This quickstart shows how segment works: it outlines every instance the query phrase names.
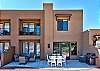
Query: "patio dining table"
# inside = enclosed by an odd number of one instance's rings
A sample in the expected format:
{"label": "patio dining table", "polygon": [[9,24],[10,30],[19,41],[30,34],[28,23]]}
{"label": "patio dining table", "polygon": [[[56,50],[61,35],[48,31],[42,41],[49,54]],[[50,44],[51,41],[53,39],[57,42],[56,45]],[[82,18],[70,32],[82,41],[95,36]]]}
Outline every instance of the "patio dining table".
{"label": "patio dining table", "polygon": [[53,55],[49,56],[49,57],[51,61],[52,64],[52,60],[55,60],[56,61],[56,65],[57,67],[57,63],[59,59],[60,59],[63,64],[64,57],[60,55]]}

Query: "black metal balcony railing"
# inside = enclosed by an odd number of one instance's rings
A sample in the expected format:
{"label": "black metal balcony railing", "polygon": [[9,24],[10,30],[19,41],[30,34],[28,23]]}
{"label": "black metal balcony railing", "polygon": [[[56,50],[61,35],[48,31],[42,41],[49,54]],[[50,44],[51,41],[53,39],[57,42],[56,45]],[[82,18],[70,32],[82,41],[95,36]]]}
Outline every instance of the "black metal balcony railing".
{"label": "black metal balcony railing", "polygon": [[39,36],[40,34],[40,28],[24,28],[18,32],[20,33],[18,34],[23,35],[34,35]]}
{"label": "black metal balcony railing", "polygon": [[0,32],[0,36],[6,35],[10,35],[10,32],[8,28],[7,29],[5,28],[6,29],[1,29]]}

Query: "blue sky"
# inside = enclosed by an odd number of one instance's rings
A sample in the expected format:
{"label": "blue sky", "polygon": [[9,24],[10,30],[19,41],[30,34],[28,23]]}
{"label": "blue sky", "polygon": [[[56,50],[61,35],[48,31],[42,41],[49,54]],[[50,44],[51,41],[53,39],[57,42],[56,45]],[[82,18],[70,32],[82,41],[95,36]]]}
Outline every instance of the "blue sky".
{"label": "blue sky", "polygon": [[83,22],[84,26],[83,24],[83,29],[85,30],[95,28],[100,28],[100,0],[0,0],[0,9],[3,10],[1,9],[6,10],[35,10],[33,9],[38,10],[38,9],[40,10],[44,9],[42,7],[42,3],[46,3],[44,2],[49,3],[47,2],[52,3],[54,3],[54,9],[56,10],[60,9],[63,10],[67,9],[65,10],[74,9],[83,9],[84,13],[82,14],[84,15]]}

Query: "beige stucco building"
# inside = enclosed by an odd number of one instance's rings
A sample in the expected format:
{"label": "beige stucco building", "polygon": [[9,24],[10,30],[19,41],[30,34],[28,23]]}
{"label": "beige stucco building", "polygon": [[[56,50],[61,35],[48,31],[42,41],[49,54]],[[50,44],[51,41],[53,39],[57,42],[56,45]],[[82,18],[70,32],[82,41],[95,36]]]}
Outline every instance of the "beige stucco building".
{"label": "beige stucco building", "polygon": [[[53,4],[51,3],[44,3],[43,6],[43,10],[0,10],[0,36],[0,47],[3,46],[2,51],[6,52],[6,50],[10,50],[10,47],[15,48],[12,53],[10,52],[5,53],[7,54],[1,54],[1,58],[2,64],[5,64],[13,59],[13,55],[16,54],[20,55],[25,54],[29,54],[33,52],[36,56],[37,58],[42,59],[46,59],[46,55],[48,54],[55,53],[62,53],[66,54],[68,59],[79,59],[77,58],[81,55],[85,55],[85,54],[90,52],[92,53],[96,53],[98,57],[98,52],[97,47],[96,49],[94,44],[93,46],[93,36],[97,36],[98,40],[100,40],[100,29],[92,29],[83,32],[83,10],[53,10]],[[96,44],[96,41],[95,42]],[[6,57],[8,58],[5,58]]]}

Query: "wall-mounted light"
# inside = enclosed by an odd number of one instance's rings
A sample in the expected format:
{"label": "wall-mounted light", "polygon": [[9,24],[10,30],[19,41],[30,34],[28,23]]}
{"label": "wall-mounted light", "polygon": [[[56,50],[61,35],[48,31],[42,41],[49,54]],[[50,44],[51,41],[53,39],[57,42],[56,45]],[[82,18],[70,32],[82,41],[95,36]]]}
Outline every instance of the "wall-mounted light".
{"label": "wall-mounted light", "polygon": [[50,48],[50,44],[48,44],[48,48]]}

